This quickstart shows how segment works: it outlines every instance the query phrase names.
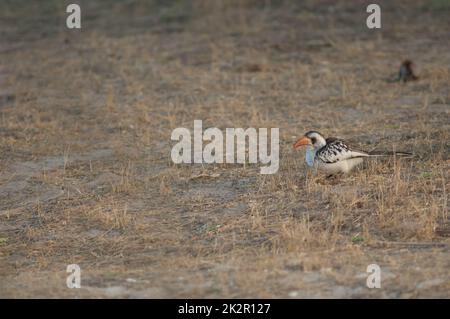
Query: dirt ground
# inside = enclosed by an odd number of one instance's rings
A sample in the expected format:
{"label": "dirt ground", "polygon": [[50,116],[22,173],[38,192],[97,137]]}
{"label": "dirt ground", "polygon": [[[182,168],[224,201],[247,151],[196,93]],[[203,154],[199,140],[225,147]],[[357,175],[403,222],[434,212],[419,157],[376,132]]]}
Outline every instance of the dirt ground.
{"label": "dirt ground", "polygon": [[[366,6],[373,1],[133,1],[81,1],[82,30],[68,30],[65,25],[67,1],[4,1],[0,1],[0,297],[9,298],[118,298],[206,298],[409,298],[450,297],[450,225],[448,196],[450,164],[450,0],[378,1],[382,9],[382,29],[370,31],[366,26]],[[204,128],[280,127],[280,170],[274,175],[261,175],[257,164],[174,164],[170,158],[172,130],[180,126],[192,130],[195,119],[203,120]],[[307,170],[303,151],[292,150],[293,141],[310,129],[345,139],[365,149],[413,151],[413,159],[374,160],[348,175],[331,180]],[[405,58],[413,60],[419,80],[405,84],[388,82]],[[368,264],[378,264],[381,269],[381,289],[369,289],[366,284]],[[66,285],[68,264],[81,266],[81,289],[69,289]]]}

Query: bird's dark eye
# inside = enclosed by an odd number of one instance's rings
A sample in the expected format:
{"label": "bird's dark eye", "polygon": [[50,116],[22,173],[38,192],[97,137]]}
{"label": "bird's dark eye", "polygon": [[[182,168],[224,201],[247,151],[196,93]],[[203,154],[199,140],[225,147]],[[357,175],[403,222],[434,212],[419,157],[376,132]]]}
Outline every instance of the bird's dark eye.
{"label": "bird's dark eye", "polygon": [[311,139],[312,144],[315,144],[316,143],[316,139],[317,138],[313,137]]}

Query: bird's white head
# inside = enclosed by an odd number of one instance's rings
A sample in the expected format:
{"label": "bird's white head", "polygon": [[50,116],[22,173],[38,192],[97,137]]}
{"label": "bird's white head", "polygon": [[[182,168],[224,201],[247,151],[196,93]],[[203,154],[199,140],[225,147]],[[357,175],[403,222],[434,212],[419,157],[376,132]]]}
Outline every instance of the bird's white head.
{"label": "bird's white head", "polygon": [[303,135],[305,136],[300,137],[293,146],[296,149],[304,145],[311,146],[316,150],[317,150],[321,148],[326,145],[326,141],[325,139],[319,132],[315,131],[309,131]]}

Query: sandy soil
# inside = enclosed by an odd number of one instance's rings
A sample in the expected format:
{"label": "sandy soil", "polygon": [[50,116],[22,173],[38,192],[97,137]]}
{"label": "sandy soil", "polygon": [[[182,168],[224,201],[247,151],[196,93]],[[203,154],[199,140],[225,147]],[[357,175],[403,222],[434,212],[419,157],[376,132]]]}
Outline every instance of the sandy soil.
{"label": "sandy soil", "polygon": [[[82,9],[82,30],[66,29],[65,1],[1,1],[0,11],[0,298],[110,297],[163,298],[172,297],[357,298],[425,298],[450,296],[450,220],[448,216],[450,99],[450,2],[443,0],[419,1],[378,1],[382,8],[382,30],[370,30],[365,27],[367,1],[213,1],[78,1]],[[175,165],[170,159],[172,129],[179,127],[193,129],[193,120],[202,119],[205,127],[280,127],[280,170],[271,176],[260,175],[258,165],[209,164]],[[330,180],[307,170],[303,152],[291,150],[295,138],[312,129],[348,140],[364,149],[414,151],[415,158],[371,161],[349,175]],[[402,59],[413,59],[420,80],[404,84],[385,81],[395,75]],[[381,266],[382,289],[369,289],[366,285],[368,264]],[[66,283],[68,263],[81,266],[81,289],[68,289]]]}

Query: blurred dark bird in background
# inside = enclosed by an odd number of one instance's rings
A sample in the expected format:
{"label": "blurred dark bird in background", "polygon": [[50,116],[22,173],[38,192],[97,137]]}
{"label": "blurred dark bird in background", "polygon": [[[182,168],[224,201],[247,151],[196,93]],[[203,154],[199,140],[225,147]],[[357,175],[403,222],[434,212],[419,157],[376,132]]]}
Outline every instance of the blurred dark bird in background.
{"label": "blurred dark bird in background", "polygon": [[418,78],[414,73],[412,69],[413,64],[411,60],[406,60],[402,62],[402,63],[399,70],[398,75],[395,79],[391,80],[388,80],[388,82],[396,82],[401,81],[404,83],[411,81],[417,80]]}
{"label": "blurred dark bird in background", "polygon": [[412,69],[413,64],[410,60],[406,60],[401,64],[399,72],[398,79],[400,81],[406,82],[412,80],[417,80],[418,78],[414,73]]}

